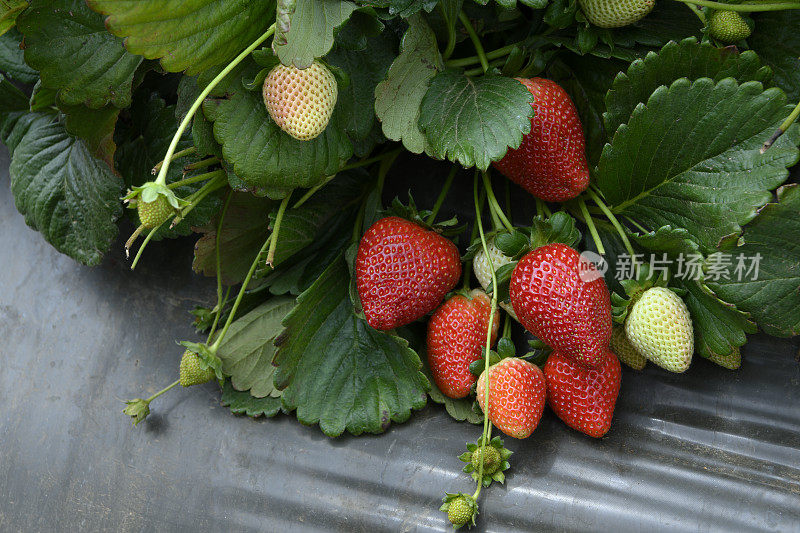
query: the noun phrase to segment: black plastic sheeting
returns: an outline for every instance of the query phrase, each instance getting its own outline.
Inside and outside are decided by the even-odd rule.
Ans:
[[[122,399],[148,395],[174,380],[181,351],[175,339],[195,338],[187,310],[213,301],[214,283],[190,273],[192,241],[152,245],[136,273],[127,268],[119,244],[100,268],[88,269],[55,252],[16,212],[8,186],[8,156],[2,148],[0,188],[0,531],[88,530],[93,531],[450,531],[439,505],[444,491],[473,491],[473,485],[457,457],[479,434],[477,427],[452,421],[439,406],[430,406],[380,436],[327,438],[315,427],[305,427],[289,416],[257,421],[235,416],[219,404],[219,391],[215,384],[170,392],[153,403],[153,414],[136,429],[122,413]],[[650,366],[642,374],[626,370],[612,431],[599,441],[570,430],[548,411],[533,436],[525,441],[505,440],[514,453],[506,487],[493,486],[481,495],[478,531],[621,531],[684,530],[701,531],[800,531],[800,370],[797,341],[755,336],[744,350],[744,366],[734,373],[698,359],[687,374],[676,376]]]

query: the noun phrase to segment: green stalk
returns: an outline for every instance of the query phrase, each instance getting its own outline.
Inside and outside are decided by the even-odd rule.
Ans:
[[[493,192],[489,176],[486,170],[482,174],[484,188],[485,188],[489,205],[490,211],[493,211],[499,219],[504,227],[511,233],[515,232],[513,226],[501,209]]]
[[[184,171],[190,171],[208,167],[218,163],[221,161],[216,157],[212,157],[193,163],[184,166]]]
[[[487,70],[482,67],[475,67],[475,68],[464,71],[464,75],[469,76],[474,76],[482,74]],[[505,59],[500,59],[489,62],[489,68],[498,67],[502,66],[505,62]]]
[[[446,60],[451,56],[454,50],[456,42],[455,20],[450,20],[441,4],[438,4],[437,7],[446,23],[448,34],[448,41],[445,50],[442,54],[442,58]]]
[[[219,219],[215,241],[215,261],[216,271],[217,293],[217,312],[208,337],[209,341],[215,332],[224,304],[222,293],[222,271],[220,245],[221,238],[224,221],[230,202],[232,195],[232,191],[229,191]],[[225,294],[225,300],[227,300],[228,294]],[[231,290],[229,286],[228,293]]]
[[[459,14],[459,18],[466,30],[474,46],[481,65],[484,73],[489,69],[489,63],[481,42],[471,23],[462,10]]]
[[[183,179],[179,181],[168,184],[167,187],[171,189],[215,178],[221,176],[225,175],[225,170],[217,170],[214,171],[198,175]]]
[[[605,203],[595,191],[590,188],[587,191],[592,200],[596,203],[603,213],[612,223],[624,244],[628,252],[632,258],[635,256],[632,246],[624,229],[621,224]]]
[[[800,9],[800,3],[792,3],[788,2],[784,3],[750,4],[745,3],[741,4],[731,4],[705,0],[675,0],[683,3],[712,8],[717,10],[743,12],[745,13],[787,10],[794,9]]]
[[[791,126],[795,122],[800,118],[800,104],[799,102],[792,112],[768,141],[763,146],[759,152],[763,155]]]
[[[224,177],[224,173],[203,185],[203,187],[188,197],[189,205],[182,208],[180,212],[173,220],[169,228],[175,227],[190,212],[207,196],[211,193],[228,185],[227,179],[220,179],[220,177]]]
[[[585,202],[583,198],[579,197],[577,202],[593,239],[600,255],[605,255],[605,250],[596,228],[594,222],[589,213]]]
[[[205,99],[222,79],[228,74],[251,53],[274,33],[275,29],[275,23],[270,28],[243,51],[216,76],[200,94],[192,105],[184,118],[181,122],[171,142],[156,180],[158,184],[165,185],[168,168],[177,147],[179,141],[195,114],[202,104]]]
[[[171,157],[171,161],[178,159],[187,155],[190,155],[196,151],[196,147],[192,146],[177,152]],[[151,172],[155,175],[158,173],[165,161],[161,161],[155,165]]]
[[[697,6],[693,4],[686,4],[698,17],[702,23],[703,25],[707,25],[707,21],[705,16],[702,10]]]
[[[633,218],[629,217],[626,216],[625,219],[630,223],[636,227],[638,229],[644,233],[648,233],[650,232],[635,220]]]
[[[288,194],[281,203],[276,217],[274,228],[272,232],[272,242],[271,242],[266,260],[266,264],[270,267],[272,267],[277,246],[278,238],[282,221],[284,216],[285,211],[290,199],[291,194]]]
[[[176,380],[176,381],[153,395],[144,401],[148,404],[150,403],[158,397],[163,394],[170,390],[176,386],[180,383],[180,380]]]
[[[488,420],[489,404],[489,390],[490,386],[489,373],[489,363],[491,336],[497,308],[498,296],[496,275],[491,256],[489,253],[482,222],[482,214],[479,207],[478,188],[478,177],[476,173],[474,180],[473,191],[473,199],[476,211],[476,221],[481,240],[483,250],[486,255],[492,276],[492,283],[493,289],[492,294],[490,314],[486,336],[486,343],[484,353],[485,368],[484,369],[485,382],[484,399],[484,422],[482,438],[482,446],[488,445],[491,432],[491,427]],[[479,465],[477,487],[472,499],[477,499],[480,494],[483,483],[483,459]]]
[[[458,169],[456,165],[453,165],[452,169],[451,169],[433,207],[429,216],[426,221],[427,225],[432,225],[449,191]]]
[[[509,54],[514,48],[522,44],[522,41],[510,44],[501,48],[485,53],[486,59],[491,60],[503,58]],[[480,63],[480,58],[476,55],[474,56],[466,57],[447,61],[446,66],[451,68],[470,66],[477,63]]]

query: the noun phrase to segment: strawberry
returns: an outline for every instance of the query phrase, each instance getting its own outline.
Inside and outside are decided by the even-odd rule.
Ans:
[[[736,11],[714,11],[710,18],[709,27],[709,31],[712,37],[723,43],[728,44],[736,43],[747,38],[751,35],[752,31],[743,17]]]
[[[175,209],[164,195],[157,195],[154,201],[146,202],[140,199],[137,204],[137,211],[141,224],[144,229],[152,229],[157,227],[166,221],[170,215],[175,214]]]
[[[616,402],[621,384],[621,365],[615,354],[607,350],[596,368],[588,368],[554,350],[549,357],[544,369],[547,386],[548,403],[558,417],[570,427],[595,438],[601,437],[607,433],[610,427]]]
[[[273,68],[265,79],[263,87],[263,100],[272,120],[285,132],[296,139],[306,141],[313,139],[322,133],[327,126],[334,109],[338,95],[337,81],[331,71],[322,63],[315,61],[307,68],[302,70],[292,66],[278,65]]]
[[[625,324],[626,335],[631,344],[638,352],[657,365],[672,372],[681,373],[689,368],[694,350],[692,321],[688,310],[682,299],[669,289],[662,287],[653,287],[644,292],[633,304],[628,314]]]
[[[598,275],[589,281],[585,273],[581,275],[581,269],[594,269],[593,263],[582,262],[579,253],[565,244],[555,243],[535,249],[520,260],[512,274],[510,282],[510,301],[521,324],[538,338],[554,349],[589,366],[593,366],[599,362],[608,348],[612,330],[610,296],[602,277]]]
[[[489,262],[489,257],[491,257],[492,265],[494,268],[495,272],[501,267],[513,261],[511,258],[503,254],[493,241],[487,244],[489,255],[488,257],[481,246],[473,259],[473,271],[478,281],[484,290],[488,290],[492,283],[492,272]]]
[[[367,321],[374,329],[389,330],[417,320],[437,307],[447,293],[455,287],[461,275],[461,265],[459,251],[453,243],[440,235],[402,218],[391,216],[379,220],[368,229],[360,241],[355,263],[357,289]]]
[[[473,497],[464,493],[450,494],[446,493],[443,504],[439,510],[447,512],[448,519],[456,530],[465,525],[471,527],[475,525],[475,519],[478,513],[478,508],[477,503]]]
[[[480,288],[471,292],[469,296],[455,295],[444,303],[433,315],[428,324],[427,345],[428,361],[435,383],[442,393],[451,398],[463,398],[467,396],[476,379],[469,369],[470,363],[481,358],[486,341],[488,323],[491,311],[491,303],[489,298]],[[496,313],[492,325],[491,345],[496,341],[499,325]]]
[[[216,376],[212,368],[203,368],[201,361],[197,354],[189,350],[185,350],[180,362],[179,375],[180,384],[184,387],[207,383]]]
[[[646,365],[647,359],[637,351],[630,343],[627,338],[623,327],[614,327],[612,333],[610,345],[612,352],[616,354],[620,361],[630,367],[636,370],[642,370]]]
[[[537,426],[543,413],[546,397],[546,388],[544,376],[540,368],[520,358],[506,358],[489,368],[489,403],[488,416],[492,423],[507,435],[519,439],[527,438]],[[480,406],[485,412],[486,371],[484,371],[477,381],[477,398]]]
[[[594,25],[605,28],[615,28],[629,25],[634,23],[643,18],[651,12],[655,5],[655,0],[579,0],[582,10],[588,20]]]
[[[505,156],[493,164],[500,172],[535,196],[547,201],[562,202],[576,197],[587,188],[589,181],[589,170],[585,153],[585,138],[578,113],[568,94],[556,82],[541,78],[518,79],[534,95],[534,115],[531,121],[531,130],[517,149],[509,149]]]

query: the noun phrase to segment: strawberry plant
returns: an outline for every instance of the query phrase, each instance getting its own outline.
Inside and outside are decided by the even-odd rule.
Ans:
[[[130,249],[133,269],[156,240],[195,239],[192,269],[217,287],[215,299],[192,311],[198,338],[180,340],[174,354],[175,381],[151,397],[125,401],[124,412],[136,424],[145,423],[158,397],[177,386],[220,387],[221,404],[248,417],[288,415],[329,435],[381,433],[431,403],[440,404],[455,421],[476,424],[477,438],[460,457],[473,491],[445,493],[441,509],[454,527],[470,527],[480,520],[480,491],[507,480],[518,460],[494,432],[535,440],[541,418],[555,416],[576,431],[598,439],[614,430],[613,415],[622,380],[620,361],[639,372],[691,372],[694,365],[716,364],[718,372],[737,371],[748,358],[747,338],[758,331],[785,338],[800,334],[800,191],[789,175],[800,158],[800,2],[723,2],[712,0],[430,0],[252,0],[30,0],[0,3],[0,138],[11,154],[10,191],[24,220],[57,250],[88,266],[100,264],[111,247]]]

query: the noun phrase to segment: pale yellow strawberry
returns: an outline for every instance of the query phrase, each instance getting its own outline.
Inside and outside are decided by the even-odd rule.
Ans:
[[[278,65],[273,68],[265,79],[263,90],[264,103],[271,118],[281,129],[294,138],[305,141],[313,139],[322,133],[328,125],[338,97],[338,88],[336,79],[330,70],[320,62],[316,61],[306,69],[300,69],[293,66]]]
[[[629,25],[638,21],[643,18],[651,12],[655,5],[655,0],[579,0],[582,10],[588,20],[594,25],[605,28],[615,28]]]
[[[673,292],[663,287],[655,287],[645,291],[633,305],[628,315],[625,325],[627,339],[635,349],[653,363],[667,370],[678,373],[686,371],[690,366],[694,349],[693,327],[690,314],[683,300]]]
[[[473,259],[473,270],[476,277],[483,289],[488,291],[492,283],[492,273],[489,261],[490,256],[492,265],[495,272],[501,267],[513,261],[512,259],[502,253],[498,247],[492,241],[487,246],[489,253],[488,257],[481,246]]]

